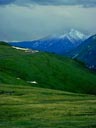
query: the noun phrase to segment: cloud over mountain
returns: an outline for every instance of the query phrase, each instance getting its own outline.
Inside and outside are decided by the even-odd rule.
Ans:
[[[96,0],[0,0],[0,40],[24,40],[28,40],[37,39],[51,35],[58,34],[62,34],[65,32],[67,32],[72,28],[76,29],[85,33],[91,34],[95,34],[96,32],[96,22],[95,24],[96,18]]]

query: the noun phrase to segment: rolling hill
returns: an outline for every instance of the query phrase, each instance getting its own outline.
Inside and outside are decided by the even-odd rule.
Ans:
[[[96,74],[87,69],[80,63],[68,58],[52,54],[40,52],[34,53],[33,54],[32,50],[26,51],[28,52],[25,51],[12,48],[11,46],[5,45],[1,43],[0,46],[0,83],[3,84],[17,84],[21,85],[21,84],[34,86],[37,87],[49,88],[54,89],[68,91],[72,92],[83,93],[96,94]]]

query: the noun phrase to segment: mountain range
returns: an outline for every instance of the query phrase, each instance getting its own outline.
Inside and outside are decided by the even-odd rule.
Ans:
[[[59,54],[63,54],[63,55],[72,50],[81,44],[87,37],[87,36],[76,30],[72,29],[71,30],[71,31],[67,33],[63,34],[65,35],[55,36],[57,35],[53,36],[55,35],[49,37],[38,40],[30,41],[15,42],[11,42],[10,44],[15,46],[20,47],[35,49],[37,50],[49,52]]]
[[[55,36],[57,35],[48,37],[38,40],[30,41],[14,42],[9,42],[12,46],[19,47],[27,48],[41,51],[53,53],[67,56],[72,58],[73,59],[83,62],[87,67],[91,69],[96,70],[96,35],[89,36],[82,33],[76,30],[72,29],[71,30],[71,31],[67,33],[63,34],[65,35]]]

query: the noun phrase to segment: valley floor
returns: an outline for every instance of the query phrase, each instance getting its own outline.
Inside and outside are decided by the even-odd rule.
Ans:
[[[29,86],[11,85],[0,85],[0,128],[96,128],[96,96],[71,93],[67,92],[59,91],[49,89],[37,88]]]

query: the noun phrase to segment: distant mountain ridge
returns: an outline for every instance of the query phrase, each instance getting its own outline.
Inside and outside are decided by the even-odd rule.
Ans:
[[[91,69],[95,69],[96,71],[96,34],[90,37],[86,40],[74,50],[73,51],[69,53],[70,54],[68,55],[74,59],[76,59],[81,61],[85,63],[87,67]]]
[[[9,43],[14,46],[28,48],[35,49],[37,50],[49,52],[59,54],[65,54],[70,51],[72,50],[81,44],[87,37],[87,36],[80,32],[76,30],[72,29],[71,30],[70,32],[63,35],[57,36],[52,36],[48,38],[44,38],[39,40],[30,41],[14,42]]]

